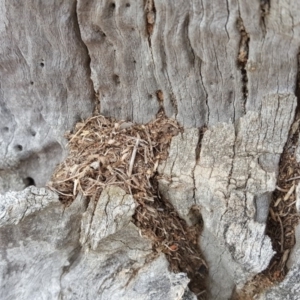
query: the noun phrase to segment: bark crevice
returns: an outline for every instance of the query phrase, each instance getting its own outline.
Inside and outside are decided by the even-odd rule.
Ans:
[[[270,9],[270,0],[260,0],[261,17],[261,20],[264,37],[266,34],[266,17],[269,13]]]
[[[205,103],[207,110],[207,114],[206,123],[207,127],[209,125],[210,117],[210,110],[208,100],[208,92],[206,88],[205,88],[202,72],[201,67],[202,69],[202,64],[203,64],[202,60],[199,58],[200,63],[198,64],[200,64],[199,68],[199,72],[202,88],[203,86],[203,90],[205,94]]]
[[[100,106],[100,100],[97,96],[96,98],[97,92],[95,89],[94,83],[92,79],[91,78],[91,59],[88,48],[84,41],[82,37],[80,28],[79,24],[78,13],[78,0],[76,0],[74,4],[74,31],[81,42],[83,48],[86,54],[87,61],[85,66],[88,71],[88,73],[89,77],[88,77],[95,94],[94,93],[95,96],[93,97],[95,104],[95,109],[99,104]],[[98,99],[99,103],[97,101]]]
[[[245,28],[243,20],[240,16],[237,20],[237,29],[239,30],[240,34],[240,42],[238,55],[237,62],[240,69],[241,75],[241,82],[243,99],[244,115],[246,112],[246,106],[248,95],[248,82],[247,65],[249,53],[249,49],[250,37]]]

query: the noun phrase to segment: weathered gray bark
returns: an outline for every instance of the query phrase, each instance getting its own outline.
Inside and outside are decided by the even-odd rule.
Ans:
[[[52,1],[32,1],[26,2],[12,1],[8,4],[4,1],[0,1],[0,37],[1,41],[0,54],[1,77],[0,96],[0,146],[0,165],[1,173],[0,190],[14,189],[7,177],[19,182],[19,188],[25,187],[22,180],[28,177],[32,178],[38,186],[42,186],[50,177],[56,164],[65,156],[65,140],[63,136],[65,131],[72,128],[74,124],[82,118],[88,117],[92,113],[94,93],[92,83],[90,79],[89,58],[86,48],[81,39],[76,14],[76,1],[70,1],[61,2],[54,0]]]
[[[153,119],[161,106],[168,116],[176,118],[185,129],[184,133],[173,139],[168,160],[158,169],[162,176],[159,185],[160,193],[171,201],[181,216],[190,224],[197,221],[192,212],[193,206],[200,207],[204,222],[204,230],[200,242],[209,266],[208,286],[211,299],[227,299],[251,277],[266,268],[273,254],[270,239],[264,234],[270,196],[275,187],[279,160],[295,113],[297,101],[295,95],[298,67],[300,4],[296,1],[225,1],[193,0],[167,1],[159,0],[135,1],[81,0],[57,1],[0,1],[0,192],[22,190],[31,177],[39,188],[48,180],[55,166],[66,154],[64,132],[72,129],[75,122],[90,115],[95,103],[100,103],[101,114],[143,123]],[[138,235],[138,230],[129,222],[135,206],[129,195],[110,195],[109,189],[95,207],[77,202],[63,212],[55,196],[42,189],[30,189],[17,193],[8,193],[0,198],[1,268],[1,299],[40,299],[42,294],[45,299],[95,299],[99,289],[99,299],[138,299],[143,295],[153,295],[145,299],[182,299],[188,280],[184,275],[175,275],[168,272],[165,257],[146,260],[151,254],[150,243]],[[289,276],[282,285],[287,292],[298,274],[298,261],[294,259]],[[266,292],[266,299],[281,299],[280,288]],[[207,125],[199,150],[200,128]],[[157,277],[149,285],[149,273]],[[111,199],[121,204],[117,211]],[[296,298],[299,292],[298,286],[294,294]],[[108,209],[103,216],[103,206]],[[106,233],[98,229],[105,228]]]
[[[189,281],[184,273],[176,274],[170,273],[167,269],[167,259],[162,255],[153,257],[151,242],[140,236],[138,230],[130,221],[133,210],[112,209],[107,203],[108,197],[111,204],[123,202],[132,206],[129,195],[125,195],[122,189],[112,186],[105,191],[98,201],[97,206],[94,210],[88,209],[85,199],[79,196],[68,209],[64,209],[56,195],[43,188],[30,187],[21,192],[12,192],[0,197],[1,205],[1,211],[0,236],[1,240],[0,249],[1,257],[0,272],[2,276],[0,299],[128,299],[182,299]],[[107,204],[107,212],[114,214],[118,211],[118,217],[111,224],[106,222],[97,215],[98,208]],[[90,244],[86,240],[85,235],[89,236]],[[102,235],[96,234],[101,231]]]

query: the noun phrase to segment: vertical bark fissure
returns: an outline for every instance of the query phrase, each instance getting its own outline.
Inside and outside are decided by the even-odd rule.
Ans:
[[[195,64],[195,61],[196,55],[195,55],[189,35],[189,28],[190,18],[188,14],[185,19],[183,27],[186,28],[186,32],[188,47],[190,50],[193,57],[193,61]]]
[[[156,10],[154,0],[146,0],[145,4],[146,20],[146,28],[148,36],[148,41],[151,49],[151,36],[153,32],[155,21],[156,14]]]
[[[170,100],[175,111],[175,119],[177,119],[178,111],[178,104],[174,93],[173,90],[172,84],[170,80],[169,74],[167,69],[167,65],[165,68],[165,72],[169,86],[170,90]],[[164,53],[164,57],[168,57],[167,56],[165,52],[164,47],[163,49]]]
[[[232,177],[236,155],[237,136],[237,127],[235,124],[234,129],[235,134],[234,138],[234,142],[232,146],[232,152],[231,165],[228,176],[227,189],[227,193],[226,197],[230,198],[230,193],[228,193],[230,190],[230,185]],[[226,206],[228,205],[228,201],[226,201]],[[225,235],[224,236],[225,238]]]
[[[178,260],[167,252],[164,252],[166,257],[169,262],[171,270],[176,273],[178,272],[182,272],[186,273],[190,280],[188,285],[190,290],[196,295],[199,300],[205,299],[205,296],[207,292],[206,282],[206,278],[208,274],[208,267],[200,248],[199,240],[202,230],[203,222],[198,208],[195,204],[191,209],[199,218],[197,223],[189,227],[184,220],[180,218],[176,210],[171,203],[158,192],[156,196],[156,202],[155,206],[159,206],[160,210],[157,210],[159,223],[155,225],[155,231],[159,231],[165,228],[164,223],[165,222],[172,219],[173,227],[182,230],[181,234],[181,240],[178,244],[178,249],[176,251],[180,256],[180,260]],[[165,244],[166,246],[172,238],[173,238],[173,245],[177,244],[176,240],[172,237],[172,230],[166,228],[163,232]],[[153,178],[152,183],[154,187],[158,190],[158,182],[156,178]],[[141,229],[143,229],[142,225],[135,224]],[[169,247],[173,247],[171,243]],[[156,247],[154,244],[154,250]]]
[[[153,33],[154,28],[156,19],[156,9],[155,5],[154,0],[146,0],[144,5],[145,9],[145,19],[146,29],[148,44],[153,64],[154,68],[154,75],[156,72],[156,65],[154,57],[153,52],[151,37]],[[164,110],[163,100],[164,100],[163,90],[157,90],[156,93],[157,99],[160,105],[159,112],[161,109]],[[156,80],[157,84],[160,81],[158,80],[155,75]],[[176,114],[177,116],[177,111]]]
[[[209,105],[208,100],[208,93],[206,89],[204,84],[202,72],[201,67],[202,69],[202,63],[203,63],[199,57],[199,73],[201,81],[201,84],[203,88],[203,90],[205,94],[205,102],[207,109],[207,118],[206,123],[207,127],[209,125],[210,113]]]
[[[227,27],[229,19],[230,13],[228,0],[226,0],[227,17],[226,23],[225,25],[225,29],[228,39],[229,40],[230,40],[229,33]]]
[[[235,299],[244,299],[243,296],[254,282],[256,286],[257,290],[252,290],[252,295],[259,292],[260,290],[265,289],[271,284],[275,282],[277,283],[283,280],[287,274],[288,270],[287,265],[290,253],[296,243],[295,228],[299,223],[300,219],[296,207],[296,185],[299,184],[300,172],[300,164],[296,159],[296,149],[298,145],[300,130],[299,126],[300,122],[300,51],[297,56],[297,66],[298,66],[296,82],[295,94],[297,98],[297,106],[295,110],[294,122],[292,124],[279,162],[276,189],[272,195],[266,227],[266,234],[270,237],[273,248],[276,252],[266,270],[256,275],[253,280],[247,283]],[[294,176],[298,179],[291,180]],[[293,110],[290,114],[293,115]]]
[[[146,20],[145,18],[146,25],[146,29],[148,38],[148,43],[152,59],[154,65],[155,67],[155,63],[153,55],[152,45],[151,38],[154,28],[156,14],[155,3],[154,5],[154,0],[146,0],[145,5]]]
[[[270,0],[260,0],[261,17],[262,29],[264,36],[266,35],[266,19],[265,21],[266,16],[269,12],[270,8]]]
[[[74,26],[74,31],[80,41],[81,41],[82,47],[84,50],[86,54],[87,59],[86,68],[88,70],[89,78],[90,81],[96,96],[98,92],[95,89],[94,83],[91,78],[91,59],[88,48],[83,40],[79,24],[78,11],[77,13],[78,7],[78,0],[76,0],[74,4],[74,15],[75,19]],[[95,96],[94,98],[95,106],[96,108],[97,104],[100,104],[100,99],[98,99],[99,103],[97,103],[97,100]]]
[[[194,70],[196,66],[196,55],[192,46],[192,44],[189,36],[189,32],[190,16],[188,13],[183,23],[183,28],[185,28],[185,33],[187,38],[186,39],[188,46],[189,49],[192,57],[192,63]],[[191,101],[191,107],[194,107],[193,102],[194,102],[193,99],[192,95],[190,95]],[[194,124],[197,124],[197,122],[195,114],[193,114]],[[187,93],[187,88],[186,91]]]
[[[237,21],[237,28],[239,31],[241,36],[240,40],[239,51],[237,60],[238,68],[239,66],[241,72],[242,90],[243,100],[244,114],[246,114],[246,105],[248,97],[248,79],[247,68],[247,64],[249,53],[249,47],[250,39],[249,35],[246,30],[243,21],[243,20],[240,15]]]
[[[195,204],[197,203],[196,198],[195,191],[196,193],[196,188],[195,175],[194,173],[197,165],[200,159],[200,155],[201,151],[202,140],[204,136],[205,131],[207,130],[207,126],[201,126],[203,127],[199,128],[199,136],[196,149],[195,150],[195,163],[194,167],[192,171],[193,187],[193,199]]]
[[[297,68],[298,66],[297,74],[296,83],[295,94],[297,98],[297,105],[296,114],[298,115],[300,112],[300,48],[299,51],[297,55]]]
[[[171,84],[168,73],[167,72],[168,81],[170,85],[171,91],[172,91],[170,95],[170,100],[172,104],[174,109],[175,109],[175,119],[177,119],[178,111],[178,106],[177,101],[174,94]]]
[[[79,257],[81,252],[82,247],[79,243],[78,246],[71,251],[68,259],[69,265],[65,266],[62,267],[62,271],[59,279],[60,289],[59,295],[58,299],[64,299],[63,289],[62,282],[63,277],[67,274]]]
[[[91,205],[91,200],[94,206],[92,208],[91,217],[89,221],[89,224],[87,225],[88,229],[85,234],[85,240],[83,241],[82,242],[87,245],[88,245],[88,248],[91,248],[91,245],[89,240],[88,240],[89,238],[92,225],[95,214],[97,203],[95,203],[96,197],[96,195],[89,199],[88,205],[86,210],[90,209],[89,208],[89,205]]]
[[[272,241],[273,247],[277,253],[273,258],[266,272],[271,278],[276,272],[280,274],[279,279],[283,279],[288,270],[286,266],[288,256],[285,253],[289,253],[294,246],[295,242],[295,227],[299,221],[295,204],[296,195],[294,190],[288,198],[286,190],[290,190],[299,183],[299,180],[294,180],[286,181],[290,178],[297,177],[299,176],[299,163],[296,158],[296,149],[298,145],[299,135],[299,130],[300,114],[299,115],[300,106],[300,51],[297,56],[297,73],[295,93],[297,100],[297,106],[293,124],[291,126],[287,140],[281,156],[281,160],[279,166],[277,181],[277,185],[280,189],[274,191],[272,201],[270,205],[269,214],[267,225],[267,233],[270,237]],[[284,198],[286,201],[279,201],[280,198]],[[280,231],[274,229],[276,228],[281,228]]]

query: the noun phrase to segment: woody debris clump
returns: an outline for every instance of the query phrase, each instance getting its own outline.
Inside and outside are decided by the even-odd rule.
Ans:
[[[183,131],[175,120],[167,118],[161,111],[156,119],[144,125],[135,124],[131,122],[119,121],[99,115],[94,116],[83,122],[76,123],[74,133],[67,133],[69,155],[65,161],[59,165],[53,175],[48,187],[59,194],[60,199],[65,205],[69,205],[79,193],[96,201],[105,187],[109,185],[119,186],[133,196],[138,205],[133,220],[136,226],[140,228],[143,235],[152,239],[154,252],[164,252],[170,264],[170,269],[175,272],[186,272],[191,280],[190,289],[197,294],[199,299],[204,299],[205,293],[204,278],[207,272],[207,267],[202,257],[197,241],[201,231],[201,224],[190,227],[182,220],[169,202],[162,198],[159,192],[156,178],[158,165],[168,157],[168,151],[172,137]]]

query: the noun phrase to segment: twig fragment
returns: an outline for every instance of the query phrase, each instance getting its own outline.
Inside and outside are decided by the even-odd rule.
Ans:
[[[137,151],[138,146],[140,141],[140,137],[138,133],[137,135],[137,138],[134,148],[132,152],[132,154],[129,165],[128,176],[130,177],[132,174],[133,166],[135,159]]]

